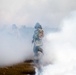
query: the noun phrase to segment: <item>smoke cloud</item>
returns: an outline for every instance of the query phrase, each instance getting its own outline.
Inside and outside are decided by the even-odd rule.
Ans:
[[[31,28],[25,28],[27,27],[23,26],[19,28],[15,25],[15,24],[11,26],[7,26],[0,29],[0,68],[1,66],[5,66],[9,65],[7,66],[22,62],[28,59],[32,59],[33,55],[33,50],[31,49],[33,49],[31,41],[32,39],[32,34],[30,33],[32,33],[30,29]],[[27,35],[28,33],[28,37]]]
[[[28,26],[32,26],[36,23],[34,22],[39,22],[43,25],[49,27],[47,26],[51,27],[51,26],[55,27],[59,25],[60,25],[60,23],[65,16],[69,14],[69,12],[76,10],[76,0],[6,0],[8,1],[4,0],[0,0],[0,25],[9,25],[14,23],[18,25],[22,25],[26,24]]]
[[[75,40],[76,41],[75,39],[76,35],[75,37],[76,29],[75,31],[76,19],[76,12],[71,12],[73,13],[69,13],[71,14],[67,16],[61,23],[61,31],[50,32],[52,31],[51,30],[47,30],[47,29],[43,32],[45,32],[45,36],[43,40],[43,44],[44,56],[42,60],[43,65],[52,64],[68,64],[75,63],[76,59],[75,57],[76,55],[75,56],[76,50],[76,44]],[[15,64],[20,62],[24,62],[22,61],[29,59],[33,59],[33,46],[31,42],[33,33],[34,30],[32,28],[24,26],[18,27],[14,24],[15,25],[9,26],[8,26],[0,28],[0,66],[3,66]],[[28,32],[28,36],[27,34]],[[50,60],[49,58],[50,56]],[[47,32],[49,33],[46,33]]]
[[[49,75],[47,74],[52,75],[76,75],[76,34],[75,36],[76,32],[76,28],[75,30],[76,26],[76,11],[73,12],[69,14],[71,15],[68,15],[61,23],[61,25],[62,27],[60,32],[52,33],[47,34],[45,38],[46,38],[45,45],[44,44],[45,53],[49,55],[45,55],[45,57],[48,58],[44,60],[49,61],[45,63],[51,63],[52,61],[52,64],[50,64],[44,67],[43,74],[44,75]],[[52,59],[49,59],[50,58]]]

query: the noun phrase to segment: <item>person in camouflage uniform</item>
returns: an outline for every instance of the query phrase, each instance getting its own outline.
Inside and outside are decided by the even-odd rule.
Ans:
[[[36,23],[35,28],[34,34],[33,37],[32,43],[34,43],[34,49],[33,47],[34,55],[34,62],[36,67],[37,67],[40,73],[41,70],[41,64],[40,60],[43,54],[43,49],[42,48],[43,42],[42,44],[42,39],[44,36],[44,32],[41,25],[38,23]]]

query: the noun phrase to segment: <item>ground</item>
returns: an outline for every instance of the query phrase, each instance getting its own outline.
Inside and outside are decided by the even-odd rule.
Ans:
[[[0,68],[0,75],[28,75],[26,74],[34,75],[35,74],[35,70],[34,65],[31,61],[25,61],[25,62],[13,65],[13,66],[6,67]]]

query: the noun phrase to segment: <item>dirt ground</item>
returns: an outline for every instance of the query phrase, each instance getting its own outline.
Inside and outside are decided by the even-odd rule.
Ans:
[[[0,75],[26,75],[30,74],[31,75],[35,75],[35,71],[34,64],[32,62],[26,61],[27,62],[20,63],[12,66],[0,68]]]

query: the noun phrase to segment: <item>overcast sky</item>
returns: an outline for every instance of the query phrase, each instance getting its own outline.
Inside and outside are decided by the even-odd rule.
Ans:
[[[69,14],[71,12],[76,10],[76,0],[0,0],[0,25],[9,25],[13,24],[22,25],[33,26],[36,22],[40,22],[42,25],[47,26],[58,26],[63,18]]]

